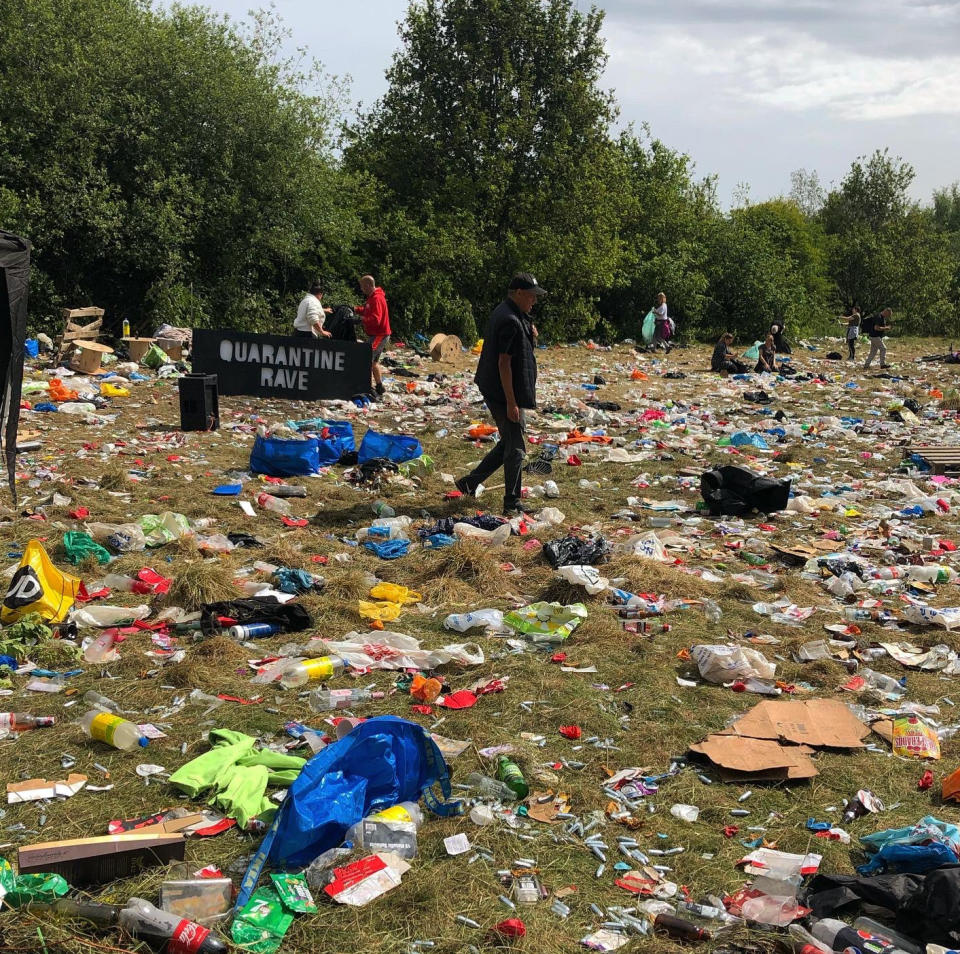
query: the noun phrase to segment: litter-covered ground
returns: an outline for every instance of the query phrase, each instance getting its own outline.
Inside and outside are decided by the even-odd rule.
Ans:
[[[901,908],[899,946],[960,943],[960,904],[941,905],[960,847],[952,773],[960,767],[957,558],[960,492],[942,448],[960,444],[958,365],[916,358],[943,354],[946,342],[896,340],[885,372],[823,359],[836,341],[795,348],[792,378],[711,375],[708,347],[676,350],[666,357],[577,345],[540,350],[540,411],[529,419],[528,518],[499,527],[500,488],[492,484],[477,501],[457,496],[452,481],[488,450],[489,422],[472,382],[472,356],[444,365],[399,348],[380,403],[315,405],[220,397],[220,430],[181,433],[176,374],[138,370],[139,381],[62,375],[28,360],[26,399],[21,425],[17,509],[8,508],[2,530],[9,586],[0,638],[7,723],[0,748],[8,799],[3,807],[0,933],[8,950],[135,950],[153,909],[68,908],[63,899],[126,907],[131,897],[202,922],[225,943],[260,952],[456,951],[507,943],[531,952],[671,945],[677,937],[732,946],[806,943],[796,925],[839,916],[852,926],[860,896]],[[280,439],[316,433],[319,474],[281,480],[306,490],[300,498],[249,471],[259,427]],[[286,792],[253,903],[229,908]],[[269,468],[303,460],[308,448],[260,441],[254,458]],[[367,429],[416,441],[377,440],[373,462],[322,463],[362,445]],[[850,941],[823,921],[815,936],[840,951]],[[140,839],[101,844],[89,840],[136,827]],[[412,805],[352,827],[390,800]],[[927,443],[942,450],[936,463],[904,452]],[[196,950],[199,934],[187,932],[171,950]],[[923,871],[907,887],[882,872]],[[263,635],[229,626],[266,623],[281,630]],[[56,718],[32,729],[21,715]],[[846,908],[833,908],[840,874]],[[352,724],[383,715],[406,720]]]

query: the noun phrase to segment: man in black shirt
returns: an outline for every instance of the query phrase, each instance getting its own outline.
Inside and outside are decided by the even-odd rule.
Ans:
[[[869,368],[875,356],[880,356],[880,368],[886,368],[886,349],[883,337],[891,328],[890,321],[892,314],[892,309],[888,307],[877,314],[869,316],[862,322],[862,331],[869,336],[870,344],[870,351],[864,365],[865,369]]]
[[[536,409],[537,364],[534,350],[536,333],[530,314],[539,297],[547,293],[530,273],[519,273],[510,281],[507,298],[494,309],[487,324],[475,379],[499,431],[500,440],[471,473],[457,480],[456,487],[465,494],[472,495],[498,468],[503,467],[505,479],[504,513],[510,515],[521,511],[522,464],[526,453],[524,435],[525,428],[524,409]]]

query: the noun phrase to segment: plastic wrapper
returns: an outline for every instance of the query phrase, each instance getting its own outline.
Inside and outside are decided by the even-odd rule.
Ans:
[[[593,566],[606,560],[610,552],[609,544],[602,537],[587,539],[571,535],[548,543],[543,548],[543,555],[554,569],[568,565]]]
[[[273,954],[281,945],[286,933],[293,921],[294,915],[285,909],[279,895],[272,885],[256,890],[248,901],[237,914],[231,926],[231,939],[245,951],[255,954]]]
[[[558,603],[538,602],[510,612],[504,616],[504,624],[527,638],[536,645],[555,645],[566,639],[588,615],[587,607],[581,603],[562,605]]]
[[[918,716],[909,716],[895,719],[893,725],[892,747],[895,755],[902,756],[939,760],[941,756],[940,742],[935,730]]]
[[[759,652],[751,648],[732,645],[713,645],[701,644],[691,648],[691,656],[697,665],[702,678],[711,683],[723,684],[738,680],[753,678],[762,679],[773,679],[775,675],[776,665],[770,662]]]
[[[192,533],[188,520],[183,514],[167,511],[159,515],[144,514],[139,522],[145,536],[147,545],[152,547],[164,545]]]
[[[609,580],[601,575],[594,567],[587,565],[577,565],[571,564],[559,568],[556,573],[558,577],[573,585],[583,586],[588,594],[595,595],[604,591],[609,587]]]
[[[436,649],[422,649],[419,640],[404,634],[384,631],[376,634],[353,632],[346,634],[342,641],[317,640],[317,647],[323,647],[323,652],[342,658],[352,668],[393,670],[404,669],[429,670],[451,663],[466,666],[481,665],[484,661],[484,652],[478,645],[469,643],[452,644]]]

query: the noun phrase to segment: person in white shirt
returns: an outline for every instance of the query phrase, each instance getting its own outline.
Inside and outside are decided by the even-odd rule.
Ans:
[[[324,328],[325,314],[332,314],[332,309],[323,307],[322,303],[323,291],[323,286],[316,282],[311,285],[309,292],[299,304],[294,324],[295,337],[323,337],[330,338],[332,334]]]
[[[672,324],[668,314],[666,295],[661,291],[657,296],[653,311],[655,318],[655,330],[652,344],[653,348],[669,350],[669,339],[672,335]]]

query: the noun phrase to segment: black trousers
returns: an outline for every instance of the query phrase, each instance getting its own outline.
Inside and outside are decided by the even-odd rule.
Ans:
[[[506,405],[488,402],[488,408],[499,431],[500,439],[471,473],[464,478],[464,482],[472,494],[478,485],[485,482],[495,472],[502,467],[504,471],[505,482],[504,497],[504,510],[515,509],[520,504],[522,484],[522,468],[526,452],[525,437],[525,416],[523,410],[520,411],[520,422],[514,422],[508,418]]]
[[[847,339],[848,351],[848,357],[850,361],[855,361],[855,353],[856,339],[851,338]]]

